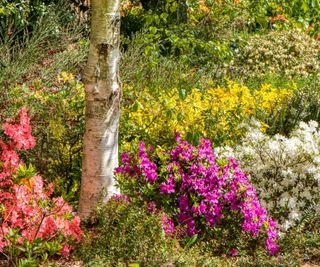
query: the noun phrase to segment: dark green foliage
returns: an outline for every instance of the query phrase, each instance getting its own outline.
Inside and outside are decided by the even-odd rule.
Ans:
[[[52,1],[54,0],[30,0],[26,1],[20,0],[3,0],[0,4],[0,45],[7,45],[11,46],[18,43],[20,46],[24,46],[26,40],[30,39],[36,29],[45,17],[51,16],[55,23],[56,29],[52,29],[51,38],[55,35],[59,35],[58,23],[69,23],[73,18],[68,2],[64,0]],[[58,9],[63,6],[65,13],[60,15],[57,20],[53,19],[53,14],[55,9]],[[13,58],[16,55],[12,54]]]
[[[126,266],[129,264],[138,263],[142,266],[160,266],[166,262],[168,256],[167,243],[158,216],[152,214],[146,211],[146,207],[132,205],[131,203],[119,201],[111,201],[104,207],[100,207],[97,213],[98,224],[91,230],[90,237],[83,245],[82,251],[80,253],[89,266]]]
[[[260,30],[263,28],[267,28],[272,29],[276,28],[280,29],[297,28],[305,29],[311,26],[310,33],[311,35],[316,36],[319,34],[320,26],[319,22],[320,8],[320,0],[275,0],[271,1],[265,0],[255,0],[253,1],[249,1],[248,9],[253,17],[254,23],[253,25],[256,30]],[[270,17],[276,18],[279,15],[284,17],[286,20],[270,20]]]
[[[43,7],[43,12],[36,16],[36,20],[33,25],[31,30],[22,29],[17,32],[21,32],[23,38],[19,38],[14,35],[8,35],[9,28],[14,27],[16,22],[7,22],[10,24],[2,26],[5,28],[0,29],[0,34],[5,35],[5,38],[0,38],[0,87],[5,86],[9,83],[13,82],[19,82],[40,76],[47,78],[50,71],[51,78],[53,71],[55,76],[58,71],[64,70],[65,71],[74,70],[79,67],[79,63],[82,63],[86,53],[83,50],[81,55],[74,53],[67,53],[62,57],[58,58],[53,65],[52,57],[57,57],[70,45],[78,41],[82,38],[82,32],[83,26],[75,21],[70,9],[69,4],[59,0],[58,2]],[[6,23],[5,19],[1,18],[1,2],[0,7],[0,23]],[[8,15],[2,15],[11,18],[11,15],[20,17],[20,15],[15,13]],[[46,59],[47,61],[45,65],[42,64]],[[58,68],[53,70],[54,67]]]
[[[320,94],[319,87],[320,83],[319,79],[310,78],[312,79],[305,79],[297,81],[297,89],[288,103],[285,109],[282,110],[273,120],[269,122],[270,128],[268,129],[268,133],[271,134],[281,133],[287,135],[294,129],[298,127],[300,121],[308,122],[312,120],[320,122]]]

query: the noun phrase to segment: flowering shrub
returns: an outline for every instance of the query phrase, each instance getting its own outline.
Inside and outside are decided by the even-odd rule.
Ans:
[[[226,156],[234,156],[238,158],[246,172],[250,173],[253,183],[256,187],[263,206],[267,207],[275,218],[277,218],[282,227],[286,229],[293,225],[300,220],[307,209],[315,209],[319,213],[320,193],[320,132],[317,122],[311,121],[308,124],[301,122],[299,127],[291,133],[289,137],[278,135],[271,137],[262,133],[256,128],[250,128],[246,137],[242,140],[242,144],[234,149],[220,148],[220,153]]]
[[[7,256],[8,260],[16,264],[21,263],[35,264],[39,256],[44,260],[49,256],[57,253],[67,256],[73,248],[74,244],[80,241],[82,234],[80,227],[80,218],[74,216],[72,207],[65,202],[62,197],[52,198],[50,197],[53,192],[53,185],[51,184],[45,187],[43,180],[39,175],[35,175],[31,167],[27,168],[22,165],[18,155],[17,150],[26,150],[35,147],[35,139],[31,133],[31,128],[29,118],[25,109],[21,109],[18,122],[9,121],[3,124],[3,128],[6,139],[0,139],[1,156],[0,157],[1,166],[0,171],[0,203],[1,207],[0,212],[1,223],[0,240],[0,252]],[[25,257],[28,259],[22,260],[21,258]]]
[[[123,192],[136,201],[147,202],[150,209],[155,211],[162,210],[162,216],[163,228],[167,235],[177,235],[181,237],[190,236],[200,236],[204,239],[209,238],[216,229],[238,228],[248,235],[256,239],[266,234],[266,247],[270,254],[275,254],[278,249],[276,242],[277,238],[276,223],[268,216],[266,211],[260,204],[255,191],[246,174],[241,171],[236,160],[231,157],[224,163],[218,161],[213,154],[210,141],[201,138],[200,144],[195,147],[183,140],[177,135],[177,146],[168,152],[147,150],[143,142],[140,143],[137,155],[125,152],[122,156],[122,165],[116,169],[117,176]]]
[[[62,71],[58,76],[54,76],[54,81],[50,82],[43,80],[35,80],[21,84],[16,84],[8,89],[7,93],[7,97],[2,100],[5,105],[1,107],[0,120],[10,117],[21,107],[27,107],[32,121],[33,132],[37,140],[37,145],[31,150],[23,151],[23,157],[27,163],[30,163],[50,181],[55,179],[55,193],[62,195],[66,198],[74,200],[77,199],[76,193],[78,188],[81,174],[81,165],[82,137],[84,126],[84,91],[83,84],[77,81],[75,77],[70,73]]]
[[[236,56],[232,67],[234,71],[243,77],[252,77],[263,74],[270,73],[292,76],[299,76],[306,77],[312,75],[319,75],[320,65],[319,61],[320,47],[318,42],[300,30],[293,30],[289,31],[275,31],[265,35],[257,35],[250,38],[247,43],[239,52]]]
[[[201,136],[212,139],[217,144],[238,140],[245,132],[238,126],[252,117],[261,118],[262,122],[266,117],[275,116],[292,93],[293,89],[286,89],[274,88],[270,85],[263,85],[260,89],[253,92],[245,86],[230,82],[226,88],[221,87],[211,88],[205,91],[194,89],[183,97],[175,88],[171,92],[161,91],[154,94],[147,88],[138,93],[134,103],[124,107],[122,128],[122,131],[125,135],[122,139],[128,146],[134,137],[146,140],[153,145],[166,145],[170,144],[170,140],[174,140],[172,130],[178,131],[190,141],[197,139]]]

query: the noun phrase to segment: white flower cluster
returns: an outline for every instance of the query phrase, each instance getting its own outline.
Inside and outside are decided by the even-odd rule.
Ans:
[[[320,63],[319,59],[320,51],[320,46],[318,42],[300,30],[292,30],[287,32],[281,31],[275,31],[265,35],[257,35],[250,38],[246,46],[242,48],[236,56],[232,67],[233,67],[235,71],[247,76],[254,76],[258,74],[271,73],[284,74],[288,76],[301,76],[318,75],[320,70]]]
[[[216,149],[217,154],[226,157],[233,156],[242,164],[242,168],[250,175],[264,206],[271,212],[274,217],[278,219],[279,224],[285,229],[289,228],[301,219],[305,210],[312,208],[318,213],[320,209],[320,133],[317,122],[312,121],[308,123],[301,122],[297,129],[291,133],[290,137],[286,137],[281,135],[269,136],[260,132],[258,127],[250,128],[241,145],[233,149],[229,147],[221,148]]]

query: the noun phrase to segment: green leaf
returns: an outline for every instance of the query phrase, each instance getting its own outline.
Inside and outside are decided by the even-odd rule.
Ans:
[[[131,106],[131,112],[136,112],[138,109],[138,103],[136,102],[135,104]]]
[[[167,17],[168,19],[169,14],[165,13],[162,13],[160,16],[161,19],[165,22],[167,22]]]
[[[158,30],[156,27],[152,26],[149,27],[149,32],[152,34],[156,34]]]
[[[180,89],[179,92],[179,98],[183,100],[187,97],[187,93],[186,89]]]
[[[187,248],[191,246],[197,241],[198,235],[196,235],[198,234],[194,235],[191,237],[186,238],[186,243],[185,247]]]

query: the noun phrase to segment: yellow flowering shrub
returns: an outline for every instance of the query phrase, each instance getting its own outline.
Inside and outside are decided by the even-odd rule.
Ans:
[[[285,90],[277,88],[273,88],[270,84],[264,84],[266,85],[262,85],[261,89],[256,91],[255,94],[255,102],[258,107],[262,110],[268,111],[269,115],[276,109],[274,108],[281,107],[281,106],[287,98],[291,96],[292,93],[296,88],[294,83],[293,86],[292,90]]]
[[[125,103],[122,113],[121,134],[122,132],[122,145],[129,146],[128,142],[136,139],[142,139],[153,145],[169,145],[171,140],[173,140],[174,131],[178,131],[188,139],[196,143],[200,136],[212,139],[216,144],[231,144],[238,141],[244,132],[242,125],[254,118],[260,121],[262,126],[262,130],[268,126],[264,124],[265,119],[273,115],[281,109],[285,102],[291,95],[294,89],[288,89],[274,88],[270,85],[263,85],[257,90],[252,91],[247,87],[230,81],[226,87],[213,87],[203,91],[195,88],[185,96],[181,96],[178,90],[174,89],[169,92],[159,90],[157,95],[148,88],[146,88],[133,94],[135,88],[125,87],[125,99],[127,100],[126,94],[131,96],[131,102]]]

